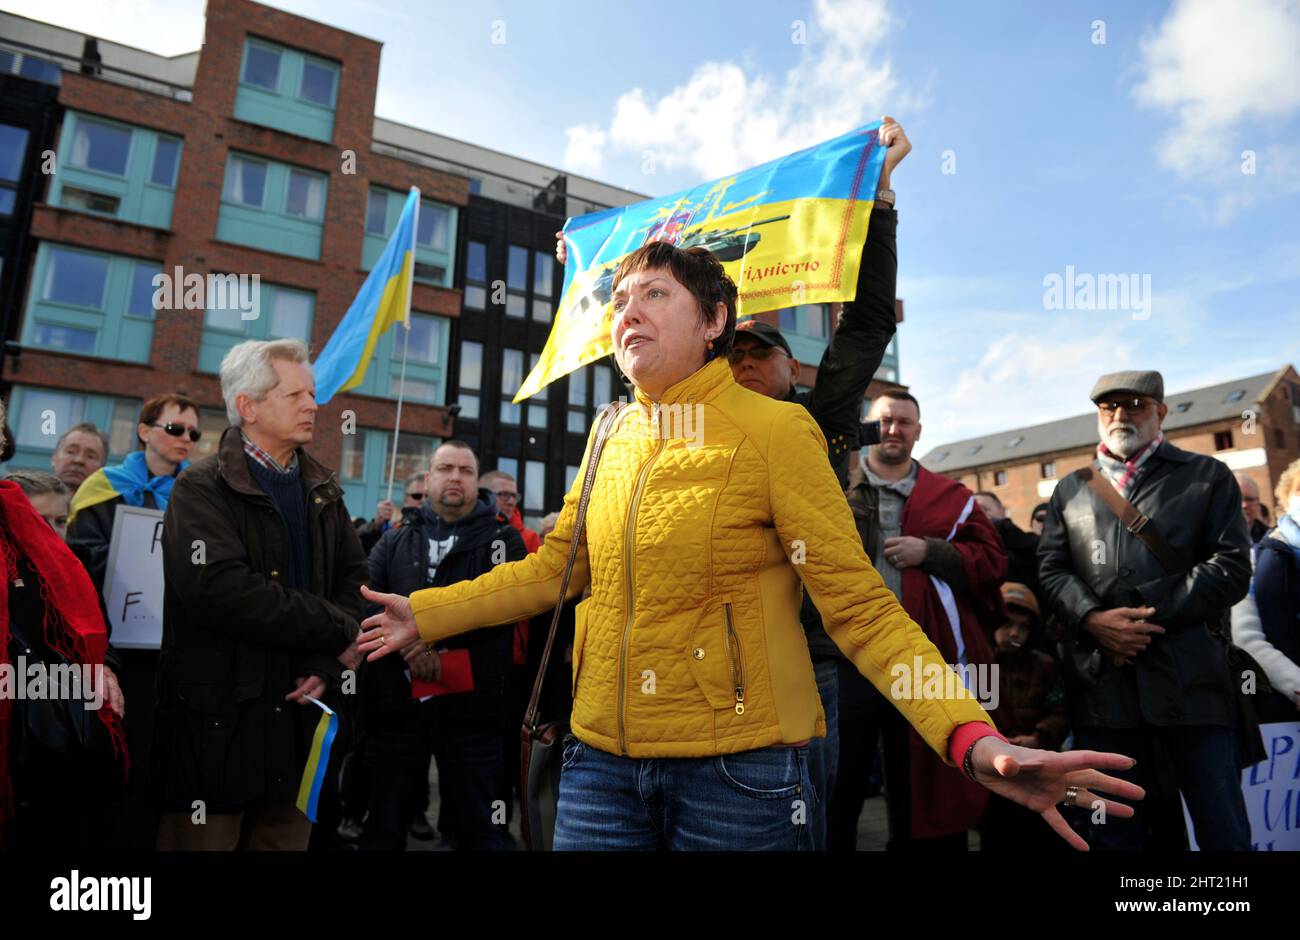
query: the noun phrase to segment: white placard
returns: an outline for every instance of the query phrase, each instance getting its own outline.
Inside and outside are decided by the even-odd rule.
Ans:
[[[158,510],[120,505],[116,509],[103,591],[113,646],[130,649],[159,649],[161,644],[164,585],[161,538],[164,512]]]
[[[1280,722],[1260,725],[1267,759],[1241,772],[1242,789],[1251,829],[1252,848],[1256,851],[1300,851],[1300,722]],[[1190,846],[1193,850],[1199,850],[1185,800],[1183,805]]]

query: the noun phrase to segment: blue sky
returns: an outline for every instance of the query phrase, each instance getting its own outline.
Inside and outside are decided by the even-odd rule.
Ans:
[[[1173,3],[898,2],[866,0],[660,2],[472,3],[287,0],[272,5],[383,41],[378,114],[658,195],[809,145],[890,112],[905,126],[915,148],[893,178],[899,201],[899,291],[908,308],[900,334],[901,376],[923,403],[922,452],[953,439],[1081,413],[1096,374],[1125,367],[1159,368],[1173,391],[1271,370],[1300,356],[1300,0],[1183,0]],[[59,4],[2,0],[3,8],[170,55],[193,49],[201,42],[203,4],[197,0],[66,0]],[[1130,310],[1049,310],[1044,305],[1044,279],[1069,267],[1082,274],[1150,276],[1149,316]]]

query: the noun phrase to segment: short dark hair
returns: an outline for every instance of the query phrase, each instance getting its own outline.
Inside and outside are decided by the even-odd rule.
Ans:
[[[717,302],[725,302],[727,313],[722,333],[713,340],[712,352],[716,356],[724,355],[730,351],[734,341],[738,292],[737,287],[714,254],[703,247],[681,249],[665,241],[654,241],[642,246],[623,258],[615,272],[612,283],[615,289],[628,276],[646,270],[665,269],[693,295],[699,308],[701,322],[707,326],[715,320]]]
[[[886,398],[894,400],[907,401],[912,403],[917,411],[918,421],[921,413],[919,402],[913,395],[908,392],[900,390],[887,390],[880,393],[879,398]]]
[[[992,500],[1000,507],[1005,508],[996,494],[986,491],[979,491],[973,495],[977,497],[986,497]]]
[[[479,460],[477,454],[472,446],[462,440],[456,439],[447,439],[440,443],[434,450],[434,452],[441,447],[448,446],[469,451],[474,458],[474,462],[476,473],[479,469]],[[431,453],[430,464],[432,460],[432,455]]]
[[[199,412],[199,405],[181,393],[166,393],[151,397],[143,403],[138,420],[140,424],[154,425],[163,411],[170,405],[176,405],[181,411],[193,410],[197,416]],[[144,441],[139,440],[139,449],[145,449]]]
[[[64,432],[56,441],[55,452],[59,450],[68,436],[75,432],[91,434],[99,438],[103,446],[105,460],[107,461],[111,446],[108,436],[103,432],[92,422],[81,422],[74,425]]]

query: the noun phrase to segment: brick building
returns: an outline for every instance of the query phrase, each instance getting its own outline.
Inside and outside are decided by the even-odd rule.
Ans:
[[[0,11],[0,71],[43,91],[44,130],[19,153],[27,201],[18,198],[0,291],[4,352],[0,379],[18,448],[11,465],[46,467],[57,435],[76,422],[89,419],[110,433],[112,463],[135,447],[135,419],[142,399],[160,391],[181,390],[202,405],[199,456],[212,451],[226,422],[216,371],[224,352],[243,339],[296,336],[322,349],[392,232],[407,188],[417,185],[423,194],[396,484],[424,468],[437,442],[454,435],[473,444],[485,468],[500,467],[515,473],[529,522],[558,507],[583,451],[587,429],[599,406],[622,393],[612,363],[593,363],[518,407],[508,400],[547,340],[563,276],[553,257],[553,234],[567,217],[642,200],[645,196],[374,115],[380,43],[246,0],[208,0],[202,50],[168,58]],[[339,473],[352,514],[368,516],[385,493],[400,379],[400,331],[390,331],[379,343],[363,384],[321,408],[313,452]],[[810,305],[761,315],[785,330],[810,385],[834,320],[831,305]],[[185,277],[257,275],[239,297],[190,295]],[[153,279],[161,273],[177,281],[161,309],[155,309]],[[877,374],[882,383],[897,384],[896,343]],[[45,176],[36,157],[46,147],[55,150],[54,173]],[[39,124],[33,105],[24,121]]]
[[[1300,455],[1300,374],[1290,364],[1275,371],[1165,396],[1169,411],[1162,427],[1168,440],[1182,449],[1216,457],[1235,471],[1246,472],[1260,487],[1262,502],[1273,511],[1273,489],[1281,472]],[[1098,442],[1096,411],[1084,415],[946,444],[929,451],[920,461],[926,468],[958,480],[973,490],[996,493],[1014,522],[1027,530],[1033,506],[1048,499],[1059,479],[1092,462]]]

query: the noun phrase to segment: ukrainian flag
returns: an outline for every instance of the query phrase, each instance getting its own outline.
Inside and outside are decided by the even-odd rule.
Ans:
[[[337,714],[317,699],[307,695],[308,700],[318,706],[323,712],[318,723],[300,784],[296,805],[313,824],[317,821],[318,805],[329,764],[331,747],[338,731],[339,721]]]
[[[402,321],[409,329],[409,314],[420,191],[412,187],[396,227],[384,251],[369,274],[356,297],[314,364],[317,403],[323,405],[336,394],[358,386],[363,380],[379,337],[392,325]]]
[[[611,338],[613,276],[622,259],[646,243],[665,240],[681,248],[702,247],[714,253],[738,288],[738,316],[802,305],[852,300],[856,292],[858,268],[886,150],[878,141],[878,121],[828,141],[759,166],[664,197],[569,219],[563,228],[568,255],[560,301],[546,347],[513,399],[516,403],[531,396],[553,380],[613,352]]]

